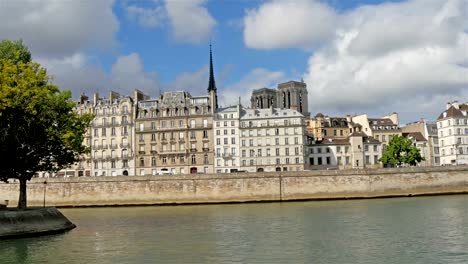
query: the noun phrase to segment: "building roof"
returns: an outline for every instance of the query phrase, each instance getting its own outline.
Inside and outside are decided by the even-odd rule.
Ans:
[[[291,109],[276,108],[256,109],[246,109],[244,108],[241,115],[241,119],[248,119],[269,118],[273,118],[294,117],[304,117],[301,113],[295,110]]]
[[[456,108],[453,105],[449,107],[446,111],[443,112],[439,115],[438,120],[441,120],[446,118],[450,118],[463,117],[464,115],[460,108],[461,109],[464,110],[464,109],[468,110],[468,105],[464,104],[461,104],[459,109]]]
[[[391,119],[387,118],[369,118],[369,124],[372,125],[376,125],[391,126],[396,125]]]
[[[402,135],[409,138],[413,138],[417,141],[427,141],[427,139],[419,132],[409,132],[407,133],[402,133]]]

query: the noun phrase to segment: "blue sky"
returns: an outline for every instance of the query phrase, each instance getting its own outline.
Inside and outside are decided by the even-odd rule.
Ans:
[[[30,47],[34,58],[47,68],[60,88],[72,90],[75,97],[82,93],[91,94],[95,92],[105,95],[112,89],[129,96],[135,87],[156,97],[163,90],[187,90],[194,94],[205,93],[208,79],[209,42],[213,44],[215,71],[221,103],[225,105],[237,102],[238,96],[246,105],[253,89],[264,87],[274,88],[279,82],[302,79],[308,84],[310,110],[312,114],[319,112],[334,116],[367,113],[371,116],[381,116],[394,111],[400,113],[402,123],[424,118],[432,120],[443,110],[446,102],[453,100],[466,101],[468,92],[468,0],[345,0],[121,0],[44,1],[22,0],[0,0],[0,39],[22,39]]]

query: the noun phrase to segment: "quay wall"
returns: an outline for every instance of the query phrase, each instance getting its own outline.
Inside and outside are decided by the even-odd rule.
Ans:
[[[126,205],[183,204],[277,201],[366,198],[463,193],[468,193],[468,166],[458,166],[454,167],[425,167],[361,170],[305,171],[295,172],[244,173],[173,176],[140,176],[49,178],[36,178],[28,182],[28,206],[43,206],[45,196],[45,205],[61,207]],[[0,183],[0,201],[9,200],[10,206],[16,206],[18,198],[18,183]]]

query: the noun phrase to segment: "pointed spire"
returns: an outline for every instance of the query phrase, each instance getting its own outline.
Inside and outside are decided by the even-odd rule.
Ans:
[[[209,79],[208,92],[213,91],[211,90],[216,91],[216,86],[215,82],[213,66],[212,53],[212,46],[210,42],[210,72]]]

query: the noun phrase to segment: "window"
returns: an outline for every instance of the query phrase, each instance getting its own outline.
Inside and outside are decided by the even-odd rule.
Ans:
[[[163,164],[167,164],[167,157],[163,156],[165,157],[162,157],[162,162]]]
[[[192,164],[196,164],[196,157],[197,156],[193,155],[191,157],[191,162]]]
[[[287,155],[288,157],[289,153],[289,148],[285,148],[285,155]]]
[[[156,158],[154,157],[152,157],[151,161],[151,165],[152,167],[156,166]]]
[[[208,131],[204,130],[203,133],[203,138],[207,139],[208,137]]]
[[[315,165],[314,162],[314,158],[312,157],[313,158],[309,158],[309,161],[310,165],[313,165],[311,166]]]
[[[280,154],[280,149],[278,148],[275,149],[276,156],[279,156]]]
[[[365,157],[365,164],[370,164],[370,157],[371,156],[367,155]]]
[[[234,137],[232,138],[231,139],[231,144],[236,144],[236,141]]]
[[[102,136],[106,136],[106,128],[102,128]]]
[[[318,157],[317,165],[318,163],[318,165],[322,165],[322,157]]]
[[[331,158],[330,157],[326,157],[326,164],[329,165],[331,164]]]
[[[242,157],[246,157],[246,150],[242,150]]]
[[[228,144],[228,138],[224,138],[224,143],[225,145]]]
[[[209,163],[208,156],[206,153],[204,156],[204,164],[208,164]]]
[[[342,165],[342,158],[341,157],[337,157],[337,163],[338,165]]]
[[[140,161],[140,166],[143,167],[144,167],[144,158],[141,158]]]

